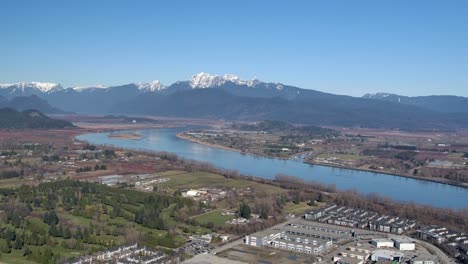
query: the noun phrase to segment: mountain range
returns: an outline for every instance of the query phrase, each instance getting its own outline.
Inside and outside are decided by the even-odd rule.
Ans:
[[[60,84],[46,83],[0,84],[0,95],[10,100],[15,97],[35,95],[47,101],[52,107],[78,113],[97,114],[136,114],[239,120],[261,120],[268,119],[318,125],[343,126],[354,126],[407,129],[450,129],[468,126],[468,98],[449,96],[415,97],[405,97],[393,95],[377,94],[357,97],[338,95],[300,88],[275,82],[264,82],[257,79],[243,80],[234,75],[213,75],[200,72],[187,81],[178,81],[167,87],[158,81],[147,83],[134,83],[109,87],[100,85],[64,88]]]
[[[33,109],[48,114],[63,114],[67,113],[67,112],[57,108],[53,107],[45,100],[36,95],[31,95],[27,96],[17,96],[10,99],[10,100],[0,95],[0,108],[9,108],[21,111]]]
[[[363,96],[363,98],[374,99],[383,101],[396,103],[416,106],[439,112],[448,113],[468,113],[468,98],[465,97],[446,95],[419,96],[413,97],[403,96],[395,94],[385,93],[377,93],[375,94],[367,94]]]

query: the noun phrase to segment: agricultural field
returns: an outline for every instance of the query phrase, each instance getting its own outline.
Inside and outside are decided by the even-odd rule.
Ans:
[[[285,159],[296,158],[302,158],[308,163],[386,173],[464,186],[468,186],[468,131],[409,132],[401,131],[339,127],[327,128],[293,125],[282,122],[266,121],[250,124],[230,124],[218,129],[186,132],[179,136],[186,139],[201,143],[248,153]]]

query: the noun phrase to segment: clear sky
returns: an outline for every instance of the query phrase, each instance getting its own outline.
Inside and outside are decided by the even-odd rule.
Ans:
[[[359,96],[369,92],[389,92],[407,95],[448,94],[468,96],[468,1],[447,0],[433,1],[428,0],[336,1],[329,0],[317,1],[253,1],[203,1],[136,1],[98,0],[94,1],[2,0],[0,5],[0,83],[39,81],[57,82],[65,86],[99,84],[112,85],[160,79],[166,86],[178,80],[187,80],[192,75],[201,71],[216,74],[232,73],[246,79],[256,76],[263,81],[274,81],[333,93]]]

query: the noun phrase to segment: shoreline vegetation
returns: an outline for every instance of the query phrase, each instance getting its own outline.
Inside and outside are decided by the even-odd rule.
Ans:
[[[278,159],[283,160],[288,160],[292,158],[286,158],[278,157],[270,155],[255,153],[247,152],[237,149],[228,147],[218,144],[211,143],[204,141],[192,138],[183,134],[188,131],[184,131],[184,132],[177,133],[176,136],[181,139],[185,140],[204,145],[212,147],[231,151],[236,152],[243,154],[246,154],[253,155],[261,157]]]
[[[435,178],[429,178],[411,175],[398,174],[386,171],[360,168],[356,168],[352,167],[328,164],[312,161],[304,159],[302,162],[309,164],[336,168],[341,169],[346,169],[358,171],[362,171],[374,173],[378,173],[401,177],[418,180],[431,182],[450,185],[453,186],[465,188],[468,188],[467,184],[452,182],[448,180],[441,179]],[[238,149],[232,148],[217,144],[210,143],[199,139],[195,139],[190,137],[183,134],[185,132],[181,132],[176,134],[177,137],[181,139],[208,146],[223,149],[232,151],[244,154],[254,155],[269,158],[288,160],[292,158],[284,158],[265,155],[254,153],[245,152]],[[293,155],[295,156],[301,155],[299,154]]]
[[[185,135],[183,134],[187,131],[176,133],[176,136],[181,139],[204,145],[221,149],[232,151],[244,154],[253,154],[251,153],[247,153],[242,151],[238,149],[232,148],[217,144],[210,143],[200,140],[195,139]],[[262,155],[257,155],[260,156]],[[263,156],[266,157],[268,156]]]
[[[10,215],[8,222],[2,222],[16,232],[18,238],[23,238],[24,231],[28,240],[23,244],[31,251],[29,256],[18,255],[21,251],[13,248],[11,253],[1,254],[5,263],[15,262],[20,263],[54,254],[57,262],[91,252],[96,247],[108,248],[115,245],[124,244],[133,239],[139,239],[146,246],[171,250],[182,246],[186,238],[195,234],[212,233],[230,234],[233,239],[268,228],[282,221],[291,213],[298,215],[326,204],[334,204],[367,210],[382,214],[393,215],[414,220],[423,225],[430,224],[442,225],[455,230],[468,230],[468,211],[464,209],[452,209],[392,200],[376,194],[362,194],[352,190],[337,190],[335,185],[318,183],[278,173],[272,180],[243,174],[233,170],[223,170],[208,163],[185,159],[172,153],[140,150],[102,144],[93,145],[75,137],[92,131],[84,129],[53,130],[57,136],[53,138],[55,148],[49,149],[50,139],[48,131],[4,131],[2,135],[10,141],[21,139],[17,144],[33,150],[33,157],[39,157],[38,164],[56,172],[66,169],[67,173],[59,177],[55,175],[30,178],[13,178],[16,182],[7,182],[2,187],[10,202],[1,204]],[[97,183],[102,176],[115,175],[133,175],[152,174],[155,179],[171,179],[158,184],[152,190],[144,191],[133,184],[141,178],[124,177],[125,181],[112,187]],[[199,203],[192,203],[179,195],[184,188],[198,189],[204,187],[214,190],[225,190],[227,194],[206,208]],[[252,212],[261,216],[263,220],[243,225],[225,225],[225,220],[220,210],[235,212],[241,204],[248,205]],[[100,160],[99,165],[105,165],[105,169],[76,171],[61,164],[72,151],[75,168],[84,168],[95,164],[94,158]],[[38,239],[45,248],[38,250],[30,234],[32,229],[40,230]],[[73,199],[65,199],[78,192],[84,201],[95,201],[91,206]],[[22,158],[16,155],[21,148],[15,148],[5,155],[11,155],[12,160]],[[47,157],[37,156],[45,148],[52,152]],[[72,242],[77,239],[85,240],[84,248]],[[28,197],[35,197],[39,201],[38,206]],[[19,204],[15,194],[25,198]],[[172,233],[170,226],[175,226],[179,232]],[[158,206],[164,203],[173,204],[166,207]],[[132,131],[119,131],[114,133],[132,133]],[[11,210],[11,205],[17,206],[18,210]],[[11,228],[12,224],[16,224],[18,228]],[[150,196],[158,199],[144,199]],[[31,175],[33,170],[24,172]],[[139,233],[147,234],[139,238]],[[46,255],[44,249],[51,254]]]
[[[144,137],[141,134],[133,132],[129,132],[131,133],[112,133],[108,135],[108,137],[121,139],[132,140],[140,140]]]
[[[305,160],[302,162],[313,165],[317,165],[336,168],[341,169],[346,169],[360,171],[375,173],[385,174],[388,175],[401,177],[406,178],[437,183],[450,185],[453,186],[465,188],[468,188],[468,184],[459,183],[453,182],[451,182],[448,180],[433,178],[429,178],[411,175],[406,175],[393,173],[386,171],[369,169],[361,168],[348,167],[344,166],[328,164],[313,161]]]
[[[246,175],[234,170],[225,170],[217,168],[208,163],[190,160],[186,160],[174,154],[166,152],[156,152],[140,150],[133,150],[131,151],[144,153],[157,156],[162,159],[189,164],[194,167],[193,170],[200,170],[220,175],[227,179],[242,179],[262,184],[265,184],[286,189],[290,195],[308,199],[312,198],[319,202],[333,203],[344,206],[348,206],[390,214],[415,220],[423,224],[433,224],[446,225],[454,228],[458,230],[466,230],[468,224],[465,220],[466,209],[454,209],[438,207],[410,202],[401,202],[374,193],[370,194],[361,194],[351,190],[338,190],[334,184],[323,184],[318,182],[308,181],[292,176],[281,174],[276,175],[274,179],[268,179],[257,177],[253,175]],[[431,218],[426,216],[431,214]]]

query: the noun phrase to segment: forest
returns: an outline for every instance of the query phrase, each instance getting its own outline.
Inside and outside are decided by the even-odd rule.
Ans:
[[[137,241],[142,244],[155,247],[174,248],[180,246],[183,241],[177,230],[179,224],[172,219],[181,208],[195,209],[198,205],[191,200],[177,196],[164,195],[155,193],[148,193],[125,189],[119,189],[95,183],[67,180],[40,184],[36,187],[24,186],[17,189],[0,189],[0,261],[8,262],[16,258],[42,263],[60,262],[78,254],[88,254],[110,247]],[[196,228],[182,224],[186,232],[192,232]]]
[[[10,108],[0,108],[0,128],[11,129],[54,129],[70,127],[74,127],[74,125],[67,121],[55,119],[51,118],[36,110],[26,110],[21,112]]]

